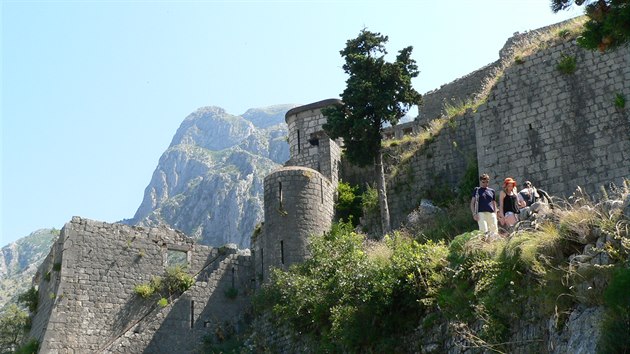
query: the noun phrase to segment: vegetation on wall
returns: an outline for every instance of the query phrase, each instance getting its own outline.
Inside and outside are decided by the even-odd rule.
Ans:
[[[312,258],[301,264],[294,265],[287,271],[275,270],[269,283],[261,290],[255,302],[257,311],[269,313],[280,323],[288,323],[296,331],[311,338],[323,352],[406,352],[416,350],[407,346],[406,338],[422,324],[427,333],[445,323],[452,335],[468,340],[471,346],[500,353],[509,351],[509,340],[522,316],[535,314],[541,320],[555,319],[555,326],[561,329],[576,304],[607,306],[608,316],[605,326],[617,335],[608,339],[603,335],[599,348],[613,347],[609,352],[620,352],[618,348],[626,348],[629,338],[630,296],[627,291],[630,278],[630,225],[619,208],[612,210],[606,202],[594,204],[588,196],[576,196],[571,202],[555,208],[538,228],[520,230],[510,237],[489,242],[477,231],[463,233],[447,241],[426,241],[411,230],[399,231],[379,242],[367,241],[365,236],[354,232],[350,223],[335,224],[330,233],[313,239],[311,246]],[[596,238],[607,234],[605,246],[594,251],[611,259],[609,265],[599,266],[584,262],[579,266],[567,260],[569,256],[581,252],[587,239]],[[625,185],[614,200],[622,200],[630,191]],[[544,342],[528,343],[531,350],[543,349]]]
[[[576,58],[573,56],[565,55],[563,54],[557,64],[556,67],[560,72],[567,75],[575,72],[577,65]]]
[[[167,267],[166,273],[164,277],[156,276],[152,277],[150,281],[146,283],[139,284],[134,287],[134,293],[139,296],[145,299],[153,298],[156,294],[159,297],[158,304],[164,308],[164,299],[179,295],[189,289],[195,282],[194,278],[186,272],[185,268],[181,266]]]
[[[554,12],[564,10],[574,5],[585,5],[585,12],[588,19],[580,36],[577,40],[578,45],[593,50],[597,49],[601,51],[611,50],[622,46],[630,41],[630,0],[551,0],[551,7]]]

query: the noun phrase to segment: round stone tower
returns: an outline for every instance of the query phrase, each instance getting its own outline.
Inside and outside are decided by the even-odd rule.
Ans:
[[[308,246],[308,238],[329,231],[334,217],[334,205],[336,197],[341,150],[338,144],[327,136],[322,127],[326,120],[321,111],[324,107],[342,104],[340,100],[330,99],[295,108],[287,112],[285,116],[289,132],[290,159],[283,168],[276,170],[264,179],[264,223],[261,232],[252,238],[253,260],[259,279],[267,280],[269,276],[269,269],[273,267],[286,269],[291,264],[301,262],[309,257]]]

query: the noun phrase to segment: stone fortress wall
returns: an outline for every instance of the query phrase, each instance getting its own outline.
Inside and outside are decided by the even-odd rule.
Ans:
[[[620,95],[630,102],[630,50],[626,47],[607,53],[594,52],[579,48],[573,40],[549,47],[525,58],[523,64],[511,64],[492,90],[486,102],[474,112],[469,110],[435,136],[432,141],[413,155],[406,170],[388,181],[388,195],[392,225],[396,226],[405,221],[406,215],[417,206],[430,189],[445,185],[456,188],[471,162],[477,161],[478,170],[491,176],[491,187],[499,190],[504,177],[514,177],[519,183],[529,180],[552,195],[561,198],[569,197],[578,186],[591,195],[599,194],[601,187],[613,183],[619,186],[630,177],[630,106],[622,109],[615,106],[615,96]],[[475,96],[474,83],[480,83],[481,72],[490,73],[497,62],[424,96],[425,104],[418,119],[386,131],[386,136],[396,137],[421,132],[425,123],[422,118],[437,114],[439,103]],[[546,30],[561,26],[562,23],[511,37],[501,51],[502,60],[507,59],[515,44],[526,41]],[[571,74],[564,74],[557,69],[557,65],[564,56],[575,57],[577,70]],[[357,172],[344,172],[355,184]]]
[[[214,248],[197,244],[180,232],[168,229],[132,227],[120,224],[111,224],[74,217],[63,229],[49,256],[39,269],[39,304],[30,335],[40,341],[40,353],[138,353],[146,350],[153,353],[193,352],[208,334],[228,327],[238,330],[242,325],[243,309],[248,307],[252,276],[249,251],[238,251],[235,246]],[[155,276],[163,276],[165,269],[175,263],[188,266],[188,272],[195,277],[195,284],[181,296],[170,298],[167,307],[157,306],[158,297],[144,299],[133,292],[135,286],[149,281]],[[235,299],[225,295],[232,287],[239,293]]]
[[[620,95],[630,102],[630,47],[621,48],[613,52],[600,53],[579,48],[571,41],[541,51],[525,59],[524,63],[511,66],[497,84],[486,104],[480,106],[474,116],[479,170],[489,173],[496,186],[507,176],[515,177],[518,182],[530,180],[553,195],[568,196],[579,186],[590,194],[598,193],[600,187],[612,182],[620,186],[624,178],[630,178],[630,108],[627,103],[625,109],[615,106],[615,98]],[[569,74],[563,74],[556,67],[564,57],[576,58],[576,71]]]
[[[265,221],[252,240],[251,255],[232,246],[214,248],[196,244],[179,232],[161,228],[149,229],[97,222],[76,217],[66,225],[35,280],[39,285],[39,305],[30,335],[40,341],[40,352],[51,353],[103,352],[108,353],[148,352],[156,353],[193,352],[206,336],[242,328],[250,303],[249,295],[258,280],[268,279],[270,267],[285,268],[308,257],[306,245],[310,236],[326,232],[332,224],[338,176],[352,175],[341,167],[341,147],[323,132],[324,117],[320,109],[332,104],[341,104],[340,100],[325,100],[290,110],[286,116],[289,132],[290,161],[265,178]],[[568,196],[578,184],[593,194],[602,184],[630,177],[630,108],[620,109],[613,104],[616,94],[630,98],[630,52],[627,47],[606,54],[583,51],[572,42],[547,48],[506,71],[485,104],[456,118],[411,157],[407,166],[388,182],[390,210],[394,227],[403,222],[406,215],[418,205],[422,196],[438,185],[456,186],[472,163],[478,162],[479,171],[491,174],[495,189],[504,177],[513,176],[520,182],[528,178],[554,195]],[[133,292],[134,287],[164,273],[170,259],[169,254],[179,255],[188,265],[188,272],[196,278],[194,286],[163,308],[156,305],[156,299],[144,300]],[[425,96],[425,117],[436,116],[437,102],[471,96],[482,75],[478,73],[461,79]],[[578,68],[574,74],[562,74],[555,68],[562,55],[575,56]],[[420,132],[425,124],[420,119],[391,129],[394,136]],[[238,290],[235,298],[225,296],[230,289]],[[362,178],[360,172],[353,175],[357,182]]]

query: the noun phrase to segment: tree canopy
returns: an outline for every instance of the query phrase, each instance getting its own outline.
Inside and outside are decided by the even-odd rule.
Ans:
[[[323,113],[328,117],[324,129],[334,139],[343,137],[346,154],[350,161],[361,166],[372,164],[380,151],[381,134],[384,124],[390,122],[393,126],[406,114],[413,105],[421,104],[421,95],[412,88],[411,79],[419,74],[418,68],[411,56],[412,46],[400,50],[394,62],[387,62],[384,57],[387,53],[385,46],[388,40],[386,36],[363,29],[355,39],[348,40],[344,49],[339,52],[345,59],[344,70],[349,76],[346,82],[347,86],[341,95],[344,105],[326,108]]]
[[[582,34],[577,40],[579,45],[585,48],[593,50],[598,49],[601,51],[617,48],[630,42],[630,0],[551,0],[551,8],[553,12],[564,10],[574,5],[586,5],[586,14],[589,19]]]

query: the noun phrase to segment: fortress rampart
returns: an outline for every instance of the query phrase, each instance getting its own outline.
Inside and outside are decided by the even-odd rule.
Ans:
[[[214,333],[214,329],[228,325],[238,329],[246,306],[252,277],[248,252],[239,251],[234,247],[213,248],[197,244],[180,232],[168,229],[132,227],[120,224],[111,224],[74,217],[62,230],[61,234],[51,253],[39,270],[39,308],[33,320],[31,335],[39,340],[41,353],[120,353],[141,352],[146,349],[153,353],[192,352],[208,333]],[[166,268],[175,264],[184,265],[195,280],[194,285],[181,296],[170,298],[167,307],[157,306],[157,298],[145,299],[135,294],[134,287],[156,276],[163,276]],[[235,299],[229,298],[224,293],[232,287],[239,292]]]
[[[197,244],[180,232],[164,228],[145,228],[103,223],[75,217],[66,225],[34,280],[39,290],[39,304],[30,335],[39,340],[41,353],[187,353],[196,351],[203,340],[231,331],[239,332],[243,328],[252,290],[256,281],[268,278],[270,267],[285,268],[308,257],[308,238],[328,231],[333,221],[338,176],[354,183],[372,182],[373,168],[366,173],[341,166],[341,147],[321,129],[326,120],[320,109],[342,103],[334,98],[295,108],[286,113],[289,136],[290,159],[284,166],[266,177],[264,183],[265,221],[252,239],[251,250],[240,251],[233,245],[215,248]],[[456,117],[406,161],[387,184],[392,225],[400,225],[408,213],[419,205],[421,198],[443,186],[455,189],[472,163],[492,177],[492,187],[497,188],[504,177],[511,176],[521,182],[527,178],[556,196],[569,196],[578,185],[590,193],[597,193],[602,185],[630,177],[630,107],[615,106],[615,96],[630,98],[630,50],[626,47],[607,53],[590,52],[578,48],[573,41],[546,48],[508,69],[476,112],[468,111]],[[173,264],[184,265],[194,280],[193,286],[179,296],[174,296],[165,307],[157,306],[157,298],[143,299],[134,292],[134,287],[164,273]],[[425,96],[424,117],[438,117],[443,100],[466,98],[476,93],[491,65]],[[421,117],[417,121],[396,127],[390,133],[397,136],[421,132],[425,123]],[[576,58],[576,71],[565,75],[557,69],[558,62],[566,57]]]

